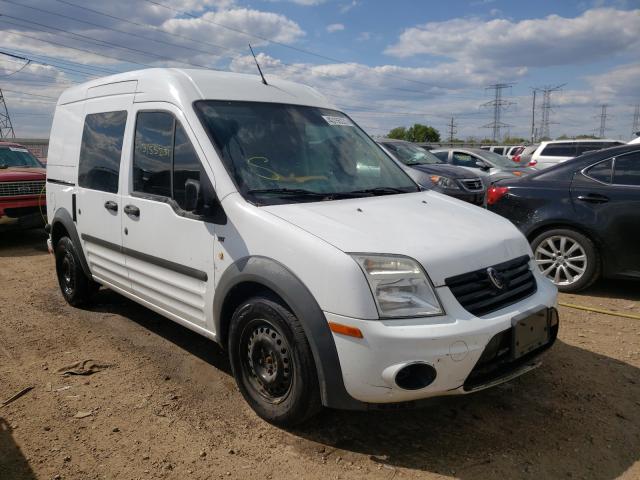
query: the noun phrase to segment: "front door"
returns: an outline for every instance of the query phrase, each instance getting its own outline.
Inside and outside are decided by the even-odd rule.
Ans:
[[[640,278],[640,205],[640,152],[631,152],[599,163],[586,170],[584,174],[577,173],[572,185],[572,198],[576,211],[578,222],[591,225],[593,229],[604,232],[602,240],[606,247],[605,268],[612,273],[621,273]]]
[[[122,247],[121,229],[122,207],[119,180],[121,162],[128,112],[132,103],[132,94],[87,100],[85,108],[85,119],[79,157],[75,210],[77,227],[91,272],[101,283],[125,290],[129,290],[129,284]]]
[[[212,327],[212,303],[214,279],[214,240],[213,225],[202,220],[187,204],[185,184],[190,181],[204,182],[209,177],[203,167],[203,155],[182,113],[170,104],[162,104],[140,106],[134,114],[135,128],[133,144],[128,163],[129,179],[127,188],[123,195],[123,246],[133,293],[153,308],[181,323],[209,330],[207,323]]]

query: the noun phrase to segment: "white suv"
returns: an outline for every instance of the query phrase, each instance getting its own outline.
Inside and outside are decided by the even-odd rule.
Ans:
[[[255,76],[201,70],[151,69],[94,80],[63,92],[58,102],[51,133],[47,173],[47,204],[51,247],[63,296],[72,306],[87,302],[101,284],[227,347],[237,385],[250,406],[264,419],[284,426],[299,423],[324,406],[351,409],[475,391],[502,382],[538,366],[538,355],[552,344],[557,334],[556,288],[538,272],[527,240],[508,220],[444,195],[420,189],[352,120],[309,87],[274,79],[266,86]]]
[[[566,140],[542,141],[537,148],[531,155],[531,159],[529,165],[539,169],[543,169],[562,162],[580,155],[588,151],[598,150],[624,144],[625,143],[615,140],[599,139],[585,140]]]

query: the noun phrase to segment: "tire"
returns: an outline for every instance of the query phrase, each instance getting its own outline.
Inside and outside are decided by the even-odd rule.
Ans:
[[[564,229],[554,229],[543,232],[534,238],[531,244],[535,260],[542,273],[556,285],[559,291],[568,293],[575,292],[588,288],[599,278],[601,271],[601,261],[599,253],[592,240],[577,230]],[[584,260],[579,259],[584,256]]]
[[[258,296],[245,301],[236,309],[231,320],[228,347],[232,371],[240,391],[251,408],[263,419],[278,426],[289,427],[302,423],[321,410],[321,405],[316,367],[309,344],[300,322],[290,310],[277,299],[266,296]]]
[[[88,303],[99,288],[99,284],[86,276],[82,268],[76,248],[69,237],[62,237],[58,242],[55,248],[55,254],[56,272],[62,295],[69,304],[73,306],[78,306]]]

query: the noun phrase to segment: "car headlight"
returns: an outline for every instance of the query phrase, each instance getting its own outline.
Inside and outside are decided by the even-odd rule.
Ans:
[[[423,269],[415,260],[404,256],[369,254],[353,254],[352,256],[364,273],[372,292],[380,317],[385,318],[413,317],[443,315],[444,313],[438,298],[430,281]]]
[[[433,184],[438,187],[445,189],[451,189],[458,190],[460,189],[456,182],[452,179],[448,177],[437,175],[431,175],[430,178]]]

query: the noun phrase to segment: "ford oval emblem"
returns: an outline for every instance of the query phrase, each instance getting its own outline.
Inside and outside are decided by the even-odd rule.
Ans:
[[[502,290],[506,287],[504,276],[493,267],[489,267],[486,271],[489,279],[493,286],[498,290]]]

